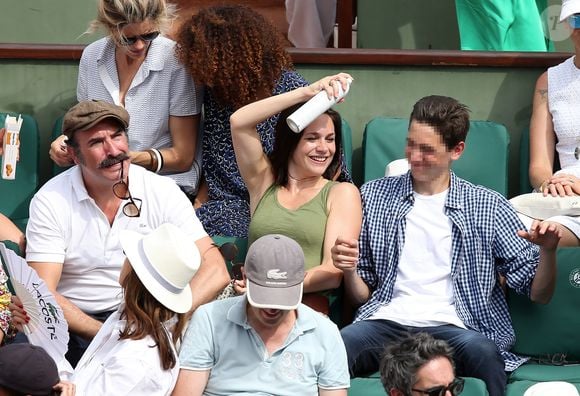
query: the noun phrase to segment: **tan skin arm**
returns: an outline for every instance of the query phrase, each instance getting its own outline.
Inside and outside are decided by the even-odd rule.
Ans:
[[[357,268],[359,253],[358,244],[358,240],[353,238],[350,239],[338,237],[335,242],[331,250],[333,262],[335,267],[343,271],[345,288],[349,300],[357,307],[365,303],[371,297],[371,291],[367,285],[357,273]]]
[[[310,269],[306,272],[304,284],[304,292],[307,293],[332,289],[339,287],[342,279],[343,271],[333,265],[333,259],[331,250],[336,240],[339,236],[347,239],[357,239],[360,233],[362,218],[361,198],[357,188],[353,185],[349,183],[341,183],[332,187],[330,191],[327,203],[329,212],[325,233],[323,261],[321,265]]]
[[[25,240],[25,236],[15,224],[7,217],[1,214],[0,215],[0,240],[8,240],[13,242],[17,244],[21,252],[24,253],[26,245]]]
[[[205,370],[201,371],[195,370],[180,369],[176,385],[172,393],[172,396],[202,396],[209,379],[210,370]]]
[[[163,157],[163,171],[172,172],[185,172],[190,170],[195,156],[200,115],[193,116],[169,116],[169,128],[172,140],[172,147],[161,149],[160,151]],[[142,151],[132,151],[130,155],[132,163],[143,166],[149,169],[151,164],[151,159],[149,153]]]
[[[542,221],[534,220],[529,231],[518,230],[519,236],[539,246],[540,246],[540,260],[531,286],[530,299],[534,302],[541,304],[547,304],[550,300],[555,290],[556,278],[556,249],[562,236],[562,232],[558,224],[548,221]]]
[[[233,113],[230,119],[232,138],[237,163],[242,177],[248,189],[250,197],[250,208],[251,214],[265,191],[274,181],[273,172],[269,161],[264,153],[256,128],[259,123],[295,104],[306,101],[322,90],[326,90],[329,96],[338,96],[338,88],[337,84],[329,85],[330,81],[340,78],[343,90],[347,87],[346,78],[350,78],[349,74],[341,73],[333,76],[326,77],[309,86],[300,88],[278,95],[272,96],[244,106]]]
[[[536,83],[533,99],[533,108],[530,125],[530,158],[529,171],[530,183],[535,189],[539,189],[542,184],[546,187],[546,182],[552,176],[556,142],[554,129],[551,115],[548,108],[548,76],[546,71],[538,79]]]
[[[58,303],[63,310],[65,318],[67,321],[69,330],[79,335],[90,341],[97,333],[101,327],[102,323],[86,314],[66,298],[56,291],[57,286],[60,280],[63,264],[57,263],[31,262],[29,264],[45,282],[50,290],[55,296]]]
[[[347,396],[347,389],[339,389],[327,390],[319,388],[319,396]]]
[[[219,250],[214,244],[210,237],[204,237],[195,242],[202,256],[202,261],[200,267],[190,283],[192,289],[193,301],[192,312],[200,306],[213,300],[224,288],[230,280],[224,259]]]

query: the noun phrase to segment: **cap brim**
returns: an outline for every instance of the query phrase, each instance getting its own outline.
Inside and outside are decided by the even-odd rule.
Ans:
[[[162,287],[159,283],[150,273],[147,269],[143,261],[147,259],[143,251],[141,241],[145,235],[139,233],[134,231],[126,230],[120,233],[120,241],[126,256],[135,272],[145,287],[153,296],[156,300],[169,309],[177,313],[184,313],[189,311],[192,306],[192,293],[189,284],[179,293],[173,293]]]
[[[572,15],[576,13],[580,13],[580,6],[576,5],[576,7],[575,8],[573,4],[568,3],[568,4],[562,6],[559,21],[561,22],[565,20]]]
[[[290,310],[296,309],[301,302],[303,290],[303,281],[296,285],[284,288],[280,288],[264,287],[252,282],[251,280],[247,279],[247,297],[249,304],[257,308],[271,309]]]

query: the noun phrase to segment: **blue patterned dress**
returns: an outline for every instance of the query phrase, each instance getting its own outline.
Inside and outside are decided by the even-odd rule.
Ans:
[[[195,211],[205,229],[210,236],[217,235],[240,237],[247,237],[250,218],[249,201],[249,194],[237,166],[231,135],[229,119],[234,110],[230,107],[222,107],[217,103],[207,90],[204,99],[204,128],[202,145],[203,155],[202,165],[203,173],[208,189],[208,201]],[[273,91],[274,96],[289,91],[309,84],[297,71],[284,71]],[[258,125],[258,131],[265,153],[270,154],[273,148],[275,133],[275,127],[279,116],[276,115]]]

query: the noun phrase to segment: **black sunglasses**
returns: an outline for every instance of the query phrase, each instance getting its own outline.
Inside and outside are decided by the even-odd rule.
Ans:
[[[138,35],[129,37],[122,37],[120,41],[121,45],[126,46],[130,46],[134,45],[137,41],[137,40],[141,40],[145,42],[145,43],[149,43],[155,39],[160,35],[160,31],[156,31],[148,33],[142,35]]]
[[[430,396],[445,396],[446,391],[449,391],[453,396],[457,396],[463,391],[464,387],[464,382],[465,382],[463,378],[455,378],[449,385],[445,386],[441,385],[424,390],[416,389],[411,389],[412,391],[417,392]]]
[[[133,198],[130,193],[127,183],[123,180],[124,167],[122,162],[121,173],[120,181],[113,185],[113,192],[116,197],[125,200],[130,200],[123,207],[122,212],[128,217],[139,217],[140,213],[141,199]]]

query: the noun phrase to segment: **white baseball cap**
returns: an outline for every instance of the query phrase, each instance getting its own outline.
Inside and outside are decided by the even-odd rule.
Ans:
[[[560,16],[560,22],[564,21],[566,19],[572,15],[575,14],[580,13],[580,0],[563,0],[562,2],[562,6]]]

